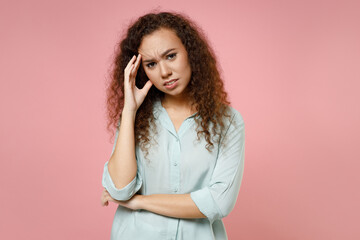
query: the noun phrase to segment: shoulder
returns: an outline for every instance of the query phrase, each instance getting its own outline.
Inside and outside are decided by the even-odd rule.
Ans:
[[[236,125],[234,126],[244,125],[244,120],[241,113],[238,110],[233,107],[229,105],[227,107],[227,114],[230,116],[227,121],[230,128],[230,125]]]
[[[230,117],[225,117],[224,127],[225,127],[221,137],[222,139],[220,143],[220,148],[222,152],[231,151],[236,151],[244,144],[245,134],[245,127],[244,120],[240,112],[236,109],[228,105],[227,104],[226,111],[226,115]]]

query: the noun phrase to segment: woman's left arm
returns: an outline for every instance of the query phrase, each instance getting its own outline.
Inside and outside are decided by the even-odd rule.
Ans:
[[[150,195],[141,195],[140,202],[140,208],[148,211],[167,216],[177,218],[206,218],[206,216],[202,213],[200,211],[192,199],[191,200],[190,194],[154,194]]]
[[[102,197],[102,206],[108,205],[108,201],[111,201],[128,208],[135,210],[143,209],[151,212],[166,216],[177,218],[206,218],[206,216],[202,213],[200,211],[192,199],[191,200],[190,194],[162,194],[142,195],[136,194],[130,199],[126,201],[120,201],[113,199],[105,189],[104,189]]]

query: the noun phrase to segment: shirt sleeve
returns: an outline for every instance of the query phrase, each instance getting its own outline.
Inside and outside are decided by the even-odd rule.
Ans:
[[[192,199],[200,210],[208,219],[212,223],[216,220],[226,217],[233,209],[235,205],[240,188],[243,174],[244,166],[245,131],[244,121],[240,113],[236,109],[231,120],[230,125],[227,130],[220,146],[218,158],[210,181],[209,185],[198,190],[191,192],[190,195]]]
[[[124,187],[120,189],[116,188],[114,183],[109,173],[108,168],[108,161],[107,161],[104,166],[102,181],[102,185],[109,193],[111,197],[115,199],[120,201],[124,201],[128,200],[140,189],[142,185],[142,180],[143,182],[140,172],[140,165],[137,161],[137,173],[133,180],[127,185]],[[116,144],[119,132],[118,128],[116,132],[115,140],[111,155],[112,155],[115,149]],[[137,156],[136,159],[137,160]]]

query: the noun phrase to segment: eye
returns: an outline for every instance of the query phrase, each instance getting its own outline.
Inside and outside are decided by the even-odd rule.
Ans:
[[[152,63],[148,63],[146,66],[149,68],[152,68],[154,66],[150,64],[156,64],[154,62],[150,62]]]
[[[175,58],[176,54],[177,53],[171,53],[173,54],[170,54],[167,56],[171,58],[169,59],[171,59]]]
[[[178,53],[172,53],[168,55],[167,54],[167,58],[171,60],[175,58],[177,54]],[[157,63],[153,62],[151,62],[145,65],[147,66],[145,67],[149,68],[153,68],[155,66],[153,65]]]

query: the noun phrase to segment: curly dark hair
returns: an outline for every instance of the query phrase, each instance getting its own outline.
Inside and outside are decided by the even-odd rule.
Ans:
[[[134,55],[138,55],[138,49],[144,36],[148,35],[161,28],[173,30],[179,38],[187,51],[192,73],[190,81],[187,88],[192,106],[196,106],[197,114],[200,118],[195,118],[197,126],[197,141],[202,134],[207,142],[206,148],[209,152],[214,146],[213,142],[219,143],[221,138],[221,133],[224,128],[224,117],[231,117],[227,113],[229,102],[225,91],[223,82],[220,76],[214,52],[207,42],[207,38],[201,29],[184,14],[172,12],[152,12],[138,18],[128,29],[125,36],[117,45],[109,83],[107,90],[107,99],[108,121],[107,129],[114,134],[114,129],[118,129],[124,102],[124,70],[128,63]],[[153,104],[158,98],[163,99],[164,93],[160,91],[153,85],[137,111],[135,119],[135,138],[137,143],[140,143],[142,150],[148,149],[150,140],[149,135],[150,122],[154,127]],[[141,89],[144,86],[148,79],[142,65],[140,65],[136,77],[136,86]]]

